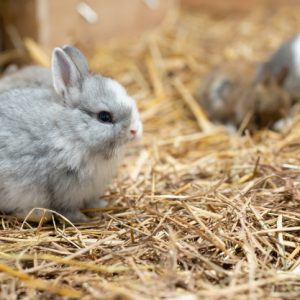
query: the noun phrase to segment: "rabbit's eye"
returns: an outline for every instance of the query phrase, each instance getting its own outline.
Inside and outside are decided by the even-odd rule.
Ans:
[[[99,118],[97,119],[104,123],[113,123],[113,118],[111,113],[107,111],[101,111],[102,112],[99,112],[97,117]]]

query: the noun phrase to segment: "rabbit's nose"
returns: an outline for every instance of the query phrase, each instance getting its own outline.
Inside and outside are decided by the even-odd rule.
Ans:
[[[137,131],[136,129],[130,129],[130,133],[134,136],[136,135]]]

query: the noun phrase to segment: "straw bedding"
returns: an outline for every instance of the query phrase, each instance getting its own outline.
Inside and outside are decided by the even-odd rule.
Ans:
[[[93,70],[100,71],[121,81],[138,101],[144,123],[145,133],[142,140],[129,148],[127,157],[105,198],[110,201],[108,207],[92,212],[99,217],[87,224],[75,225],[60,223],[58,218],[48,223],[35,224],[17,221],[12,217],[1,217],[0,252],[0,265],[1,299],[59,299],[65,297],[87,299],[175,299],[185,300],[206,299],[295,299],[300,296],[300,192],[300,118],[295,116],[292,124],[281,132],[261,131],[253,135],[227,134],[223,127],[210,123],[195,102],[195,92],[205,73],[211,66],[224,60],[244,59],[251,62],[263,59],[300,26],[299,11],[294,9],[275,11],[262,9],[246,16],[230,15],[226,16],[214,15],[205,12],[172,14],[160,30],[146,34],[138,40],[122,42],[118,41],[86,50]]]

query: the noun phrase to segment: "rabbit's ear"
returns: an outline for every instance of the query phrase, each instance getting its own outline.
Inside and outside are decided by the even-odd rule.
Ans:
[[[289,74],[289,68],[287,66],[283,66],[281,69],[275,76],[276,83],[280,86],[283,86],[284,85],[287,78]]]
[[[66,97],[68,93],[70,88],[74,88],[74,87],[79,89],[81,85],[81,77],[79,72],[76,66],[67,54],[60,48],[54,48],[52,56],[52,75],[54,88],[57,93],[62,96]]]
[[[268,62],[264,62],[257,65],[256,73],[254,77],[254,84],[258,84],[269,85],[269,84],[271,80],[271,71]]]
[[[73,46],[69,45],[66,45],[62,48],[64,51],[71,59],[76,66],[82,77],[86,76],[89,72],[89,68],[88,63],[85,57],[81,51],[77,48]]]

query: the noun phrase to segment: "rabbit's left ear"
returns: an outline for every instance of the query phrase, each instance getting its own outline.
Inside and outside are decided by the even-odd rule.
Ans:
[[[52,75],[54,88],[57,94],[61,95],[62,97],[67,98],[71,88],[76,88],[80,89],[81,85],[81,76],[79,70],[67,54],[60,48],[54,48],[52,56],[52,65],[51,67],[52,71]]]

